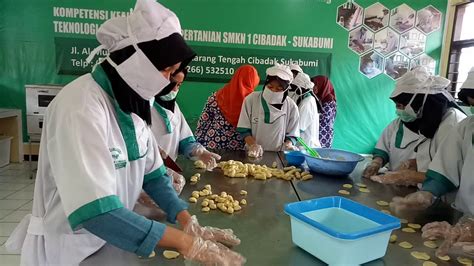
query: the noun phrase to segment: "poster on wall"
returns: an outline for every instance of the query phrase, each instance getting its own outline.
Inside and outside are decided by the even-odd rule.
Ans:
[[[441,28],[442,13],[431,5],[417,10],[404,3],[390,10],[381,3],[377,2],[364,9],[352,0],[339,6],[337,10],[337,23],[348,31],[348,48],[359,55],[359,72],[366,77],[371,79],[383,73],[396,81],[410,69],[419,66],[425,66],[432,74],[436,73],[436,61],[425,53],[429,35]]]

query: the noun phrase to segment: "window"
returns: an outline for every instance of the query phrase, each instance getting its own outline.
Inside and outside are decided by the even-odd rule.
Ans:
[[[466,80],[468,71],[474,66],[474,3],[467,3],[456,6],[454,26],[450,53],[448,71],[447,76],[452,82],[450,90],[453,95],[456,96],[463,82]]]

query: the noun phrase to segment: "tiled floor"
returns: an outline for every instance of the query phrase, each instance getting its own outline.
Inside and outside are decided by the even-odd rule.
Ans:
[[[17,254],[12,254],[8,253],[3,245],[17,225],[25,215],[31,213],[34,187],[34,180],[30,179],[30,173],[28,163],[21,164],[13,164],[0,168],[0,265],[4,266],[15,266],[20,264],[20,256]]]

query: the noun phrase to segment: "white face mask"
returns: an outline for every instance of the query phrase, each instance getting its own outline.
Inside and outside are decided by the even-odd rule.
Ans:
[[[415,98],[416,98],[417,94],[414,94],[407,106],[404,108],[406,115],[407,115],[411,117],[415,117],[418,119],[422,117],[424,105],[428,96],[429,92],[426,92],[425,96],[424,97],[423,102],[421,106],[418,111],[416,113],[411,105]]]
[[[165,95],[161,96],[160,97],[161,100],[166,101],[170,101],[174,100],[177,96],[178,92],[176,91],[171,91],[171,92]]]
[[[284,96],[284,91],[278,92],[274,92],[269,89],[266,86],[265,89],[263,91],[263,96],[266,101],[270,104],[282,104]]]
[[[146,100],[150,100],[170,83],[154,65],[137,45],[136,38],[133,44],[136,51],[133,55],[119,65],[116,65],[108,56],[106,59],[115,69],[123,80],[141,97]],[[129,36],[132,36],[129,23],[128,26],[128,32]]]

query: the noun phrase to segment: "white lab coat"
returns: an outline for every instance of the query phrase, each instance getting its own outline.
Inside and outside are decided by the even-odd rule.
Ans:
[[[90,73],[80,77],[63,88],[48,107],[45,117],[34,196],[32,214],[25,217],[12,234],[7,244],[10,250],[21,250],[21,265],[77,265],[91,255],[100,256],[103,247],[109,246],[105,241],[85,230],[80,228],[80,224],[84,221],[122,206],[132,210],[138,198],[144,181],[152,175],[163,175],[166,171],[150,129],[143,120],[134,114],[128,115],[115,108],[116,102],[109,96],[111,90],[104,89],[104,72],[100,72],[101,81],[96,81]],[[108,256],[107,260],[110,265],[127,265],[127,261],[121,261],[119,257]]]
[[[298,108],[294,102],[287,96],[280,110],[267,103],[262,96],[262,91],[254,92],[247,96],[244,101],[240,115],[238,125],[238,129],[250,129],[252,135],[256,140],[257,144],[261,145],[265,151],[281,151],[286,137],[299,137],[299,115]]]
[[[309,147],[321,147],[319,136],[319,115],[316,100],[313,96],[309,95],[303,98],[298,106],[300,118],[299,123],[300,129],[300,133],[301,137]]]
[[[449,133],[451,129],[457,125],[457,124],[467,116],[459,110],[455,108],[449,108],[444,116],[442,121],[439,126],[437,131],[432,139],[428,139],[420,134],[420,138],[417,144],[416,155],[417,168],[418,172],[426,172],[430,163],[435,155],[439,147]]]
[[[173,112],[160,106],[155,102],[151,112],[152,120],[152,124],[151,129],[159,145],[166,153],[170,158],[174,160],[178,157],[179,149],[185,147],[190,142],[194,142],[195,140],[194,136],[181,111],[177,103]]]
[[[454,204],[455,208],[467,214],[474,215],[474,141],[473,137],[474,133],[474,116],[470,116],[462,121],[450,131],[444,142],[440,146],[434,158],[429,167],[429,175],[434,175],[449,180],[454,186],[458,188]]]
[[[403,162],[411,159],[415,159],[415,148],[420,135],[412,131],[403,124],[400,118],[397,118],[390,123],[384,130],[375,147],[374,154],[379,155],[384,158],[384,161],[389,163],[389,170],[393,171],[398,169]]]

